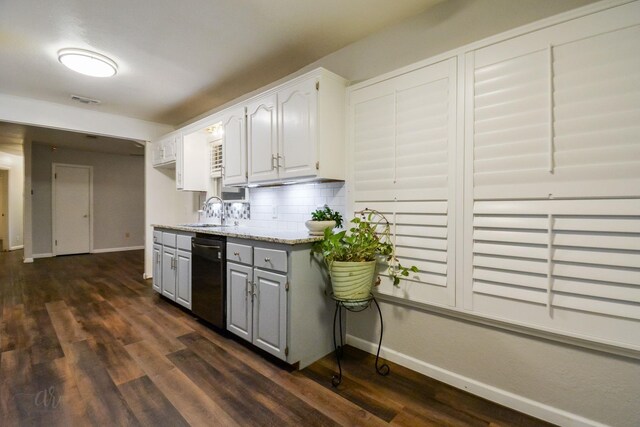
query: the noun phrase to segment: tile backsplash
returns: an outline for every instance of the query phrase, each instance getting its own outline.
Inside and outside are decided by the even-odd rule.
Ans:
[[[252,226],[262,228],[271,228],[279,230],[302,231],[306,230],[304,223],[311,218],[310,213],[316,209],[327,204],[330,208],[340,212],[345,219],[345,182],[331,182],[329,183],[315,183],[288,185],[273,187],[251,188],[249,197],[251,208],[250,222],[242,222]]]
[[[250,212],[250,204],[241,202],[225,202],[224,204],[225,220],[249,220],[251,215]],[[205,212],[205,218],[207,221],[220,219],[221,209],[219,203],[212,203],[207,208]]]

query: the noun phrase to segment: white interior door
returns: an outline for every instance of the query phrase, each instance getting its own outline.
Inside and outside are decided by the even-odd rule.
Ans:
[[[89,253],[91,249],[91,167],[87,166],[53,164],[53,171],[53,251],[54,255]]]

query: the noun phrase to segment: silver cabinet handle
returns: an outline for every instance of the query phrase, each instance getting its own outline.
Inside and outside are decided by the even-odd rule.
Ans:
[[[268,263],[271,262],[271,261],[269,257],[265,257],[264,260],[264,262]]]
[[[278,163],[278,159],[276,155],[272,155],[271,162],[271,169],[273,170],[279,167]]]
[[[240,254],[239,252],[234,252],[233,254],[234,256],[238,256],[239,258]]]
[[[245,299],[246,299],[252,295],[252,291],[249,288],[250,285],[252,285],[248,278],[247,280],[246,278],[246,292]]]
[[[257,291],[256,293],[257,285],[254,281],[253,283],[252,290],[253,291],[252,295],[253,297],[257,297]]]
[[[278,154],[277,157],[277,167],[278,169],[282,167],[284,167],[284,156],[282,156]],[[282,159],[283,163],[283,165],[280,164],[280,159]]]

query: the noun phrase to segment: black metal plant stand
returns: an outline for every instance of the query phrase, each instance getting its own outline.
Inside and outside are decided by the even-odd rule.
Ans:
[[[332,384],[335,388],[341,383],[342,379],[341,356],[342,358],[343,345],[342,308],[352,312],[360,312],[370,307],[372,302],[375,304],[380,318],[380,336],[376,356],[375,367],[378,374],[384,376],[388,375],[390,371],[389,366],[385,363],[379,366],[379,356],[383,334],[383,320],[381,311],[378,303],[373,294],[370,293],[368,297],[358,300],[349,299],[348,300],[337,298],[333,293],[329,296],[334,300],[336,304],[333,323],[333,332],[334,348],[339,372],[332,377]],[[339,326],[340,346],[337,345],[336,334],[336,319],[339,319]]]

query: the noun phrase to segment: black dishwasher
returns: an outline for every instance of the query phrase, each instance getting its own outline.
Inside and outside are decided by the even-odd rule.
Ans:
[[[225,329],[226,325],[226,237],[198,234],[192,240],[192,312],[200,318],[221,329]]]

